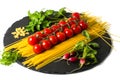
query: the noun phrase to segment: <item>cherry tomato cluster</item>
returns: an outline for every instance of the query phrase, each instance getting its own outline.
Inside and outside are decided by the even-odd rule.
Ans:
[[[87,28],[88,27],[87,23],[83,20],[80,19],[80,14],[77,12],[73,13],[71,15],[71,17],[70,17],[65,21],[66,20],[61,20],[59,23],[55,24],[54,23],[51,27],[47,28],[43,28],[45,29],[43,31],[39,31],[32,35],[28,37],[28,43],[33,46],[33,51],[38,54],[44,51],[49,49],[53,46],[59,43],[64,41],[69,38],[70,38],[75,35],[79,33],[83,30]]]

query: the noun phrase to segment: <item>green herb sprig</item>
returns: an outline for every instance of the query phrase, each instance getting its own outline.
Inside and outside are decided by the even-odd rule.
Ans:
[[[12,50],[6,51],[3,52],[2,57],[0,60],[0,64],[7,65],[8,66],[15,62],[19,59],[21,58],[21,56],[18,52],[17,50],[13,49]]]
[[[66,15],[65,17],[66,12],[65,8],[61,8],[61,9],[58,10],[60,11],[48,10],[45,11],[41,10],[40,12],[36,11],[33,13],[32,14],[29,10],[28,12],[28,16],[30,20],[29,24],[25,27],[26,29],[26,31],[30,31],[33,32],[41,30],[47,27],[50,27],[53,23],[57,23],[58,22],[62,19],[66,19]]]

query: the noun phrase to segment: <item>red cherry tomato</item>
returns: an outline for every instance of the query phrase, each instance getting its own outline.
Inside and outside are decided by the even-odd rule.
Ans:
[[[63,26],[61,31],[63,32],[65,28],[68,28],[67,24],[66,26]]]
[[[66,22],[62,20],[59,22],[60,27],[61,26],[63,26],[67,25],[67,22]]]
[[[82,29],[83,30],[87,28],[88,26],[86,22],[82,20],[79,22],[79,24]]]
[[[38,43],[38,38],[37,40],[36,36],[32,36],[34,35],[28,37],[28,42],[30,45],[34,45]]]
[[[77,34],[81,32],[81,27],[78,25],[77,27],[74,23],[71,27],[75,35],[76,34]]]
[[[56,36],[55,35],[51,35],[50,37],[49,35],[49,39],[53,45],[57,44],[58,42],[58,40]]]
[[[48,28],[46,28],[42,31],[44,31],[44,34],[48,35],[52,33],[52,29]]]
[[[64,32],[57,32],[56,35],[59,41],[61,41],[61,42],[65,40],[66,38],[66,36]]]
[[[46,37],[45,33],[44,35],[43,32],[39,31],[35,33],[36,38],[37,37],[41,37],[42,38]]]
[[[51,48],[52,46],[51,42],[48,40],[42,40],[42,45],[45,50],[47,50]]]
[[[76,24],[77,19],[75,18],[70,17],[69,19],[68,17],[68,21],[70,25],[70,26],[74,24]]]
[[[56,32],[59,31],[60,26],[55,24],[56,25],[52,25],[51,27],[52,31]]]
[[[40,32],[36,32],[34,35],[39,41],[42,40],[42,35],[41,37],[42,33]]]
[[[78,18],[76,19],[80,20],[80,14],[78,12],[74,12],[73,14],[72,12],[72,17],[74,18]]]
[[[62,30],[63,30],[68,27],[68,23],[62,20],[59,22],[59,26],[60,25]]]
[[[65,27],[64,32],[68,38],[72,37],[73,35],[73,30],[68,28],[66,28]]]
[[[41,53],[44,49],[41,44],[35,44],[33,47],[33,51],[37,54]]]

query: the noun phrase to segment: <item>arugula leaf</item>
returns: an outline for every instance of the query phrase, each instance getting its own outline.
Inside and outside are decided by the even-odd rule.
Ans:
[[[94,61],[91,63],[95,64],[93,63],[97,63],[97,60],[95,55],[93,54],[87,54],[87,58],[90,58]]]
[[[64,15],[66,12],[65,8],[66,10],[65,6],[64,8],[62,8],[58,11],[60,15],[64,16],[65,18],[65,15]]]
[[[54,12],[51,17],[51,18],[55,19],[59,19],[60,15],[61,16],[58,11],[54,11]]]
[[[98,48],[99,46],[99,44],[94,42],[90,42],[92,43],[88,43],[88,45],[94,47],[94,48]]]
[[[40,19],[38,20],[42,23],[43,20],[44,22],[45,16],[46,15],[41,15]]]
[[[65,14],[66,14],[65,8],[61,8],[59,11],[49,10],[43,11],[39,11],[41,12],[36,11],[33,13],[32,14],[29,10],[28,12],[28,16],[30,20],[29,24],[25,27],[26,31],[32,31],[33,32],[41,30],[47,27],[49,27],[53,24],[60,21],[62,19],[66,18]]]
[[[87,46],[85,48],[84,46],[82,58],[86,58],[87,54],[89,50]]]
[[[28,14],[28,16],[31,16],[32,15],[29,9]]]
[[[38,25],[36,27],[37,31],[38,30],[42,29],[40,27],[42,26]]]
[[[50,26],[51,21],[45,20],[44,21],[41,26],[42,26],[43,29],[48,27],[49,26]]]
[[[83,32],[82,30],[82,35],[84,35],[89,41],[90,37],[90,36],[88,32],[86,31],[88,30],[84,30]]]
[[[36,22],[38,22],[38,18],[40,18],[40,16],[38,11],[36,11],[32,14],[31,15],[30,11],[28,11],[28,15],[30,19]]]
[[[54,12],[54,10],[46,10],[45,13],[46,16],[49,16],[53,14]]]
[[[83,51],[83,49],[85,45],[84,41],[81,41],[79,42],[74,46],[73,51]]]

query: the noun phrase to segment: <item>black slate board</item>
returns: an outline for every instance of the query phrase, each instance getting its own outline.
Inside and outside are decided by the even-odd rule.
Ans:
[[[70,65],[67,65],[66,61],[62,60],[64,61],[54,62],[53,62],[47,65],[39,70],[37,71],[40,72],[52,74],[70,74],[70,71],[80,66],[78,66],[78,63],[70,63]],[[82,67],[81,69],[73,73],[75,73],[85,71],[93,68],[100,64],[107,58],[110,53],[111,49],[112,48],[108,46],[101,38],[98,38],[93,41],[96,42],[100,45],[100,47],[98,50],[98,53],[96,57],[97,57],[98,61],[98,63],[89,65],[87,66]],[[24,17],[24,18],[20,20],[15,22],[6,32],[5,36],[4,37],[4,46],[5,46],[15,41],[20,40],[18,39],[14,39],[12,34],[10,33],[12,32],[16,29],[15,28],[23,26],[26,26],[29,22],[30,21],[28,17]],[[20,59],[22,60],[17,61],[17,63],[23,66],[21,63],[25,60],[24,59]],[[109,44],[110,42],[111,46],[112,44],[111,40],[108,40],[106,39]],[[105,36],[110,38],[109,34],[105,34]],[[36,71],[34,68],[30,68],[31,70],[35,70]],[[25,37],[21,37],[20,39],[24,38]]]

